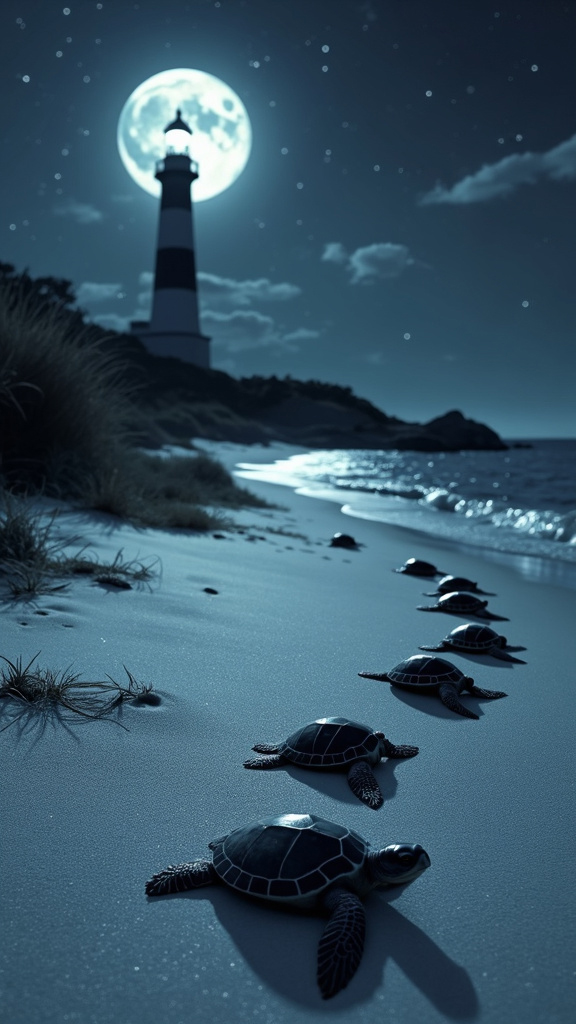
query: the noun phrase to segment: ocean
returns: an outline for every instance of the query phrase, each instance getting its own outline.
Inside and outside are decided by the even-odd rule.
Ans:
[[[338,501],[346,514],[416,530],[448,543],[482,548],[484,557],[508,561],[526,577],[576,589],[576,440],[546,440],[524,442],[505,451],[463,451],[455,453],[427,453],[408,451],[320,450],[294,455],[267,465],[240,464],[241,475],[289,486],[311,496]]]

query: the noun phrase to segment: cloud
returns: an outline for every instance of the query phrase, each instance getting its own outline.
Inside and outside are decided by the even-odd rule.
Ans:
[[[278,351],[298,351],[300,342],[307,342],[319,336],[320,332],[306,328],[300,328],[287,332],[278,326],[273,318],[254,310],[239,309],[228,312],[208,310],[202,314],[202,330],[213,338],[215,346],[229,353],[235,353],[260,348],[272,348]]]
[[[79,305],[98,303],[121,297],[123,290],[121,284],[113,283],[106,283],[84,282],[78,287],[76,297]]]
[[[90,321],[97,324],[106,330],[116,331],[120,333],[130,333],[130,322],[134,317],[123,316],[115,313],[103,313],[91,317]]]
[[[207,309],[202,316],[202,328],[204,332],[213,337],[215,343],[223,348],[228,352],[238,352],[278,344],[280,340],[273,318],[252,310],[241,309],[226,313]]]
[[[152,297],[154,278],[154,273],[147,271],[139,273],[138,284],[140,290],[137,295],[137,299],[139,310],[142,315],[133,317],[136,319],[145,319],[151,315]]]
[[[301,295],[301,289],[297,286],[287,283],[274,284],[267,278],[240,281],[204,272],[198,272],[197,277],[200,303],[204,307],[229,308],[248,307],[254,303],[287,301]],[[151,305],[154,276],[152,272],[142,272],[139,276],[139,287],[138,304],[145,307]]]
[[[286,343],[305,341],[310,341],[319,337],[321,332],[317,330],[305,328],[298,328],[283,335],[283,341]]]
[[[57,216],[61,216],[76,221],[76,223],[84,225],[103,221],[103,213],[90,204],[82,203],[71,198],[63,201],[55,206],[53,211]]]
[[[414,263],[406,246],[392,243],[376,243],[357,249],[349,258],[348,269],[352,272],[351,284],[372,282],[375,278],[394,278],[400,276],[406,267]]]
[[[270,302],[285,301],[295,298],[301,294],[301,289],[297,286],[287,283],[273,284],[268,278],[250,279],[240,281],[203,272],[198,272],[197,279],[201,298],[207,302],[238,306],[248,306],[255,302]]]
[[[338,242],[332,242],[330,243],[326,243],[324,249],[321,259],[323,261],[339,263],[346,263],[348,259],[348,255],[342,243]]]
[[[448,189],[439,184],[419,200],[419,205],[446,204],[470,204],[507,196],[524,184],[533,184],[542,179],[550,179],[555,181],[576,179],[576,134],[545,153],[526,152],[521,154],[513,154],[491,165],[484,165],[479,171],[467,176]]]
[[[202,301],[201,324],[202,332],[214,338],[215,347],[228,353],[236,353],[265,347],[279,351],[297,351],[301,342],[309,342],[319,336],[319,331],[302,327],[288,331],[273,318],[254,308],[247,308],[254,302],[282,302],[300,296],[300,287],[286,283],[273,284],[268,278],[239,281],[200,271],[198,281]],[[122,331],[129,329],[130,320],[149,320],[152,305],[154,274],[145,270],[138,277],[137,307],[130,317],[123,317],[115,312],[101,313],[91,319],[105,328]],[[110,284],[99,285],[87,282],[78,289],[78,302],[101,302],[117,298],[122,286]]]
[[[408,248],[404,245],[391,243],[374,243],[368,246],[360,247],[349,255],[341,243],[333,242],[325,245],[321,260],[344,265],[350,276],[350,284],[370,284],[379,279],[391,279],[400,276],[408,266],[413,265],[416,261],[410,256]]]

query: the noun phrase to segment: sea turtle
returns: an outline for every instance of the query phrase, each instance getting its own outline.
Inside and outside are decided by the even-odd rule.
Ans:
[[[330,541],[330,546],[335,547],[343,548],[351,550],[358,550],[360,546],[352,536],[344,533],[335,533]]]
[[[400,567],[391,571],[415,576],[430,577],[437,575],[443,575],[442,571],[438,570],[434,565],[426,561],[414,558],[410,558]]]
[[[424,596],[437,596],[458,591],[471,592],[486,596],[497,596],[493,593],[484,591],[479,588],[476,582],[470,580],[464,577],[458,577],[447,575],[438,581],[436,592],[429,592]]]
[[[508,645],[506,637],[500,635],[489,626],[472,623],[456,626],[438,645],[421,645],[420,650],[435,651],[452,650],[481,655],[489,655],[502,660],[525,664],[523,660],[510,655],[506,651],[514,651],[525,650],[525,647],[512,647]]]
[[[418,692],[436,693],[444,705],[453,711],[465,717],[477,719],[479,716],[464,706],[459,699],[461,692],[466,691],[477,697],[496,699],[508,696],[504,692],[481,689],[475,686],[472,678],[465,675],[449,661],[435,657],[415,655],[398,664],[387,673],[358,672],[358,676],[390,682],[394,686]]]
[[[252,749],[265,756],[253,758],[244,762],[244,767],[250,769],[269,769],[288,763],[315,769],[347,769],[350,788],[359,799],[373,809],[377,809],[383,804],[383,797],[371,767],[378,764],[383,757],[396,758],[407,758],[415,756],[419,747],[393,744],[380,732],[373,732],[370,727],[343,717],[318,719],[299,728],[280,744],[256,744]]]
[[[491,620],[508,621],[506,617],[495,614],[487,609],[488,602],[484,601],[465,591],[454,591],[441,596],[435,605],[429,606],[417,606],[418,610],[429,611],[439,611],[459,615],[463,614]]]
[[[160,896],[222,882],[233,889],[256,899],[327,913],[330,917],[318,946],[317,978],[323,999],[333,997],[350,982],[361,960],[365,931],[365,915],[361,900],[371,889],[411,883],[430,866],[430,858],[421,845],[396,843],[376,852],[370,850],[369,843],[353,830],[311,814],[281,814],[259,819],[211,842],[212,858],[171,866],[153,876],[146,884],[147,896]]]

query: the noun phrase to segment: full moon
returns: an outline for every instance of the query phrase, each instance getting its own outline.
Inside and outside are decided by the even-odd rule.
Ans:
[[[189,156],[198,163],[199,177],[192,185],[192,195],[195,202],[207,200],[227,189],[243,171],[250,155],[252,135],[248,114],[242,102],[229,86],[217,78],[198,69],[169,69],[147,79],[134,90],[125,103],[119,118],[117,133],[118,149],[126,169],[137,184],[152,195],[160,195],[160,184],[154,177],[156,161],[165,156],[164,128],[175,119],[177,107],[192,130]]]

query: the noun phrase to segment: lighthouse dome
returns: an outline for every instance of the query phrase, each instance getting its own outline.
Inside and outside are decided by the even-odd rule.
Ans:
[[[192,131],[190,127],[181,117],[181,109],[176,110],[176,119],[168,125],[164,130],[167,154],[176,154],[187,155]]]
[[[164,134],[174,130],[183,131],[191,135],[192,131],[189,125],[181,118],[181,109],[177,109],[176,114],[176,119],[164,128]]]

